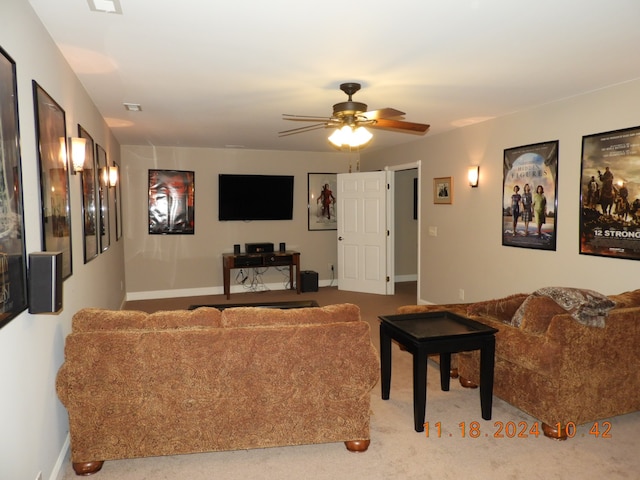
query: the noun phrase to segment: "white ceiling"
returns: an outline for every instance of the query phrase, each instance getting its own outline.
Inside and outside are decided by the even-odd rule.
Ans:
[[[302,125],[281,119],[283,113],[330,117],[333,104],[347,100],[338,84],[354,81],[364,86],[353,98],[372,109],[391,107],[406,112],[406,121],[431,124],[430,136],[464,125],[640,78],[640,0],[395,0],[391,1],[369,0],[120,0],[122,15],[91,12],[87,0],[28,0],[57,44],[122,145],[215,147],[238,146],[253,149],[333,151],[326,138],[331,132],[323,129],[280,138],[277,132]],[[415,140],[423,137],[375,130],[370,150]],[[125,110],[123,102],[140,103],[144,111],[133,113]]]

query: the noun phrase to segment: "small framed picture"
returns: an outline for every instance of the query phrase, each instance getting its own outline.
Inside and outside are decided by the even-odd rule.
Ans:
[[[433,179],[434,197],[434,204],[452,204],[453,196],[453,181],[452,177],[439,177]]]

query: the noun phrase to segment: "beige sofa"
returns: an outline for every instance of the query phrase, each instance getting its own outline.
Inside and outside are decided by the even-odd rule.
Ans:
[[[412,305],[401,308],[399,313],[414,313],[422,310],[431,311],[441,309],[455,311],[497,329],[494,380],[494,394],[532,416],[540,422],[540,430],[548,437],[564,439],[575,434],[575,426],[593,422],[610,417],[640,410],[640,290],[608,296],[609,306],[601,311],[599,317],[580,315],[588,311],[588,303],[603,297],[595,292],[584,291],[584,301],[574,300],[563,301],[562,292],[576,290],[555,287],[528,294],[518,294],[498,299],[468,304],[440,305]],[[462,352],[456,355],[456,363],[461,385],[474,387],[479,383],[479,352]]]
[[[234,308],[221,311],[205,307],[189,311],[164,311],[151,314],[135,311],[82,310],[74,315],[72,330],[65,343],[65,360],[57,375],[57,392],[69,415],[72,463],[77,474],[90,474],[99,470],[105,460],[140,457],[344,441],[350,451],[365,451],[369,444],[370,392],[379,377],[379,361],[377,351],[371,342],[369,325],[360,318],[359,308],[351,303],[317,308],[292,309]]]

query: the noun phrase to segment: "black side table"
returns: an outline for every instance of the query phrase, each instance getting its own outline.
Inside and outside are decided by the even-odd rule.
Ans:
[[[491,420],[495,345],[495,334],[498,330],[452,312],[433,312],[380,316],[380,342],[382,399],[389,400],[391,376],[391,339],[396,340],[413,355],[413,394],[415,431],[420,432],[424,431],[426,401],[427,355],[435,353],[440,354],[440,371],[441,387],[443,391],[449,391],[451,353],[480,349],[481,361],[480,370],[480,394],[482,419]]]

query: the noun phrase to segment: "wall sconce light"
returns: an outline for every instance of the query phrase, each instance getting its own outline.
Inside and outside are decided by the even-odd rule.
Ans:
[[[86,139],[82,138],[74,137],[70,137],[72,166],[71,173],[75,175],[78,171],[79,172],[83,171],[86,149]]]
[[[119,176],[118,167],[114,166],[110,166],[109,168],[108,166],[108,182],[110,187],[114,187],[116,186],[119,179]]]
[[[468,177],[469,185],[472,187],[478,187],[479,175],[479,165],[475,165],[468,168]]]

